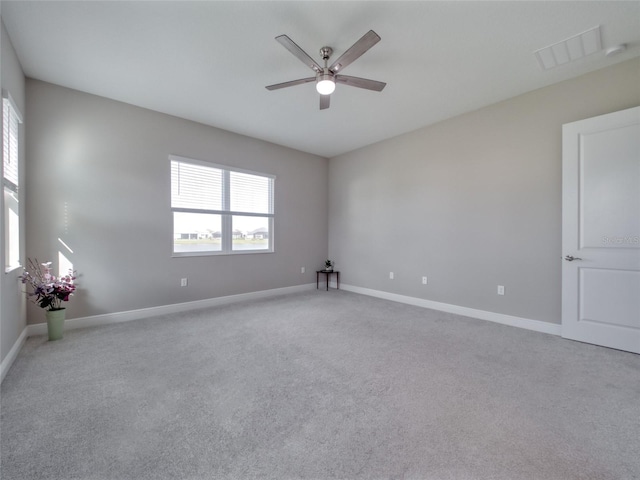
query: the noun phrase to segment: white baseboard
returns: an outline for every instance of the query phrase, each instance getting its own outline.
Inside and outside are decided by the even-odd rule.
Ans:
[[[0,383],[3,381],[6,375],[16,358],[18,354],[25,342],[28,336],[28,327],[25,327],[7,355],[0,365]]]
[[[412,305],[480,319],[502,324],[554,335],[561,335],[561,325],[557,324],[497,313],[428,300],[365,288],[341,284],[340,288],[352,292]]]
[[[65,321],[65,330],[112,324],[169,314],[212,307],[244,301],[264,298],[310,290],[316,286],[312,284],[301,285],[260,291],[214,298],[168,305],[126,311],[69,319]],[[44,335],[48,332],[46,323],[28,325],[28,336]]]

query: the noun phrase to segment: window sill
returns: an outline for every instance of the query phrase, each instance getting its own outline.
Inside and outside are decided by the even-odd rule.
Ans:
[[[21,269],[22,269],[22,265],[18,264],[18,265],[7,267],[5,269],[5,274],[8,274],[16,270]]]
[[[173,252],[171,256],[174,258],[203,257],[218,256],[232,256],[237,255],[260,254],[269,254],[276,252],[273,250],[243,250],[245,251],[223,252]]]

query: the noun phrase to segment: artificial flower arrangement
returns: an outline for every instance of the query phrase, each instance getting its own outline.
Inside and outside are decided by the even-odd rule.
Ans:
[[[31,286],[32,292],[26,292],[33,302],[42,308],[51,311],[64,309],[62,302],[69,301],[70,297],[76,289],[74,282],[76,278],[76,272],[70,269],[66,276],[58,277],[51,274],[51,268],[52,262],[38,264],[37,258],[35,261],[28,259],[29,271],[25,270],[25,272],[19,277],[23,284]]]

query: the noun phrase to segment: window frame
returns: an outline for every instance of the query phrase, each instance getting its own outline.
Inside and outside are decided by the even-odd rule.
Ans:
[[[2,117],[2,184],[3,196],[1,201],[3,222],[2,233],[4,240],[4,268],[5,274],[22,267],[21,233],[20,196],[20,172],[21,168],[20,153],[20,140],[23,121],[21,113],[9,92],[2,89],[2,106],[3,110]],[[15,143],[15,181],[7,176],[5,169],[6,158],[5,149],[12,160],[13,154],[12,143]],[[15,263],[10,263],[13,249],[17,249],[17,258]],[[12,125],[15,119],[15,136],[12,135]],[[5,108],[8,108],[9,116],[9,122],[5,116]],[[5,132],[9,137],[10,143],[7,147]],[[7,203],[6,196],[11,196],[11,201]],[[11,213],[13,213],[17,220],[13,220]]]
[[[170,186],[172,182],[172,162],[183,163],[222,171],[222,203],[221,210],[177,207],[173,206],[172,186],[170,187],[171,235],[171,256],[175,258],[190,257],[274,253],[275,249],[274,235],[275,215],[275,183],[276,175],[204,161],[172,154],[169,158],[169,166]],[[221,249],[217,251],[176,252],[174,248],[175,244],[175,213],[186,213],[220,215],[221,219]],[[230,194],[231,172],[253,175],[269,179],[269,204],[271,208],[269,213],[260,213],[230,210]],[[268,218],[268,248],[262,249],[233,250],[233,216]]]

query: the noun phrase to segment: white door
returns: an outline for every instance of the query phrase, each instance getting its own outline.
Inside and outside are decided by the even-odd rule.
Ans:
[[[640,106],[631,109],[563,125],[563,222],[562,245],[563,249],[562,272],[562,337],[637,353],[640,353]]]

